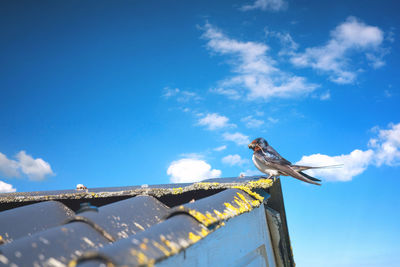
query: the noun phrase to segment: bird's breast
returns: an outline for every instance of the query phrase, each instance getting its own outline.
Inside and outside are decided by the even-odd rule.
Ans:
[[[261,161],[256,157],[253,154],[252,160],[256,167],[258,169],[262,172],[271,175],[278,175],[278,171],[277,170],[272,168],[267,164]]]

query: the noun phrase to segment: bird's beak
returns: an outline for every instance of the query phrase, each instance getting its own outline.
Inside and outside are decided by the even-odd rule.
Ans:
[[[255,144],[254,143],[250,143],[249,145],[248,143],[248,148],[250,149],[254,149],[255,148]]]

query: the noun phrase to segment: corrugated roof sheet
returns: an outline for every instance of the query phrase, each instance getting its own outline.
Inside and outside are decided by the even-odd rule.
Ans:
[[[274,181],[255,177],[249,177],[238,179],[220,179],[191,184],[173,184],[143,187],[104,188],[90,189],[86,191],[66,190],[60,191],[0,194],[0,203],[3,210],[0,215],[0,265],[35,266],[97,266],[101,263],[107,264],[137,266],[155,263],[188,247],[223,225],[225,221],[259,206],[265,197],[269,197],[268,192]]]

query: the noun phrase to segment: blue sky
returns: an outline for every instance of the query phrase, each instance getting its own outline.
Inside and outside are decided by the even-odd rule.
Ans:
[[[262,136],[289,161],[311,164],[344,164],[342,168],[311,173],[323,180],[323,187],[311,186],[286,176],[282,180],[290,233],[297,266],[397,266],[400,234],[399,215],[400,112],[399,49],[399,7],[396,1],[320,1],[250,0],[246,1],[38,1],[1,1],[0,6],[0,69],[0,192],[70,189],[80,183],[90,187],[118,186],[193,181],[211,177],[232,177],[241,174],[258,174],[251,161],[251,151],[246,147],[249,141]]]

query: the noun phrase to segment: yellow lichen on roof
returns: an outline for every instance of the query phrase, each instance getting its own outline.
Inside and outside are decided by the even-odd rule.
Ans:
[[[213,214],[208,213],[204,214],[196,210],[190,208],[189,213],[191,215],[204,225],[207,226],[208,226],[218,221],[219,220],[211,215]]]
[[[248,186],[234,186],[233,188],[239,189],[245,192],[250,195],[256,199],[263,202],[264,198],[255,192],[250,189],[253,189],[248,187]]]
[[[220,212],[219,211],[214,209],[213,211],[219,219],[224,219],[224,215]]]
[[[215,183],[217,182],[212,183],[206,182],[198,182],[200,183],[195,183],[194,185],[196,188],[208,190],[209,189],[212,187],[215,187],[221,184],[219,183]]]
[[[159,243],[155,241],[152,241],[152,244],[157,248],[167,257],[168,257],[172,254],[171,253],[169,250]]]
[[[70,267],[75,267],[77,265],[77,261],[75,259],[71,259],[73,260],[70,260],[67,266]]]
[[[130,252],[132,256],[135,256],[140,266],[141,265],[154,266],[155,259],[151,259],[149,260],[147,256],[142,252],[138,251],[134,249],[130,249]]]
[[[257,207],[262,203],[258,200],[247,200],[242,193],[236,192],[237,196],[235,196],[233,201],[236,205],[236,207],[230,203],[224,203],[225,208],[222,212],[215,209],[213,210],[213,214],[207,211],[208,212],[203,213],[193,209],[188,210],[189,214],[191,215],[204,225],[209,226],[222,220],[225,220],[237,215],[250,211],[255,207]]]
[[[173,188],[172,190],[172,194],[179,194],[183,193],[183,188],[181,187],[177,188]]]
[[[204,228],[202,228],[201,233],[202,237],[203,237],[207,236],[210,232],[210,231]]]
[[[166,239],[164,235],[160,235],[160,238],[163,243],[170,249],[172,254],[176,254],[179,250],[179,245],[177,245],[177,244]]]
[[[191,233],[190,231],[188,236],[190,240],[194,243],[195,243],[202,238],[200,235],[197,235],[192,232]]]
[[[147,250],[147,245],[145,243],[141,243],[140,246],[141,249],[143,250]]]
[[[265,179],[260,179],[256,181],[251,181],[247,183],[250,184],[251,188],[251,189],[256,188],[268,188],[272,186],[273,184],[273,180],[271,179],[267,179],[263,178]]]

